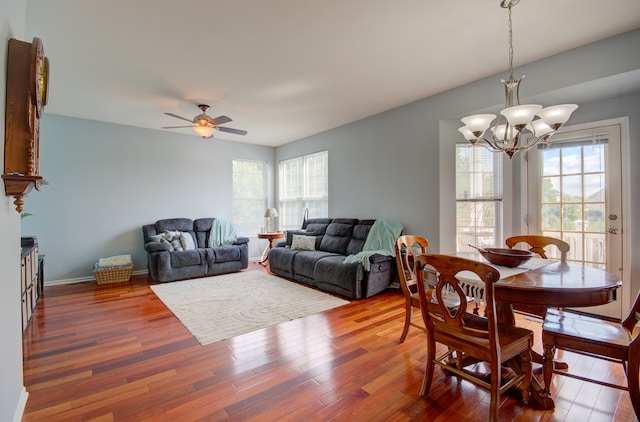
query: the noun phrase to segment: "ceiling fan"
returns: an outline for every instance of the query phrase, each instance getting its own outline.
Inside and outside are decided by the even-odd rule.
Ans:
[[[164,129],[186,128],[188,127],[192,128],[197,135],[204,139],[212,137],[215,130],[217,130],[238,135],[246,135],[248,131],[233,128],[218,126],[232,121],[232,119],[224,115],[213,118],[206,114],[210,106],[205,104],[201,104],[197,106],[201,109],[202,113],[194,117],[192,120],[172,113],[163,113],[165,114],[192,123],[192,125],[186,126],[181,126],[161,127]]]

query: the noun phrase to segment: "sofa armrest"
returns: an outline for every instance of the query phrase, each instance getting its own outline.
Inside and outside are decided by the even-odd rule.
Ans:
[[[170,245],[164,243],[158,242],[146,242],[144,246],[145,251],[149,253],[154,252],[166,251],[170,251],[171,250]]]
[[[395,257],[394,256],[379,254],[375,254],[369,257],[370,264],[371,263],[378,263],[385,262],[393,260],[395,261]]]
[[[237,237],[236,241],[232,244],[237,245],[239,245],[249,243],[250,239],[247,237]]]

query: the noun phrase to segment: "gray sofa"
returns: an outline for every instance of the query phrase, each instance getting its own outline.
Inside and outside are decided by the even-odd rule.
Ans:
[[[142,229],[144,241],[144,247],[148,255],[147,267],[149,274],[153,280],[163,282],[216,275],[221,274],[235,272],[248,267],[248,245],[249,239],[245,237],[238,237],[233,245],[212,248],[207,246],[209,242],[209,236],[214,218],[204,218],[193,220],[185,218],[160,219],[154,224],[144,225]]]
[[[307,220],[300,230],[288,231],[286,240],[278,243],[268,254],[271,273],[347,298],[356,299],[369,297],[385,290],[395,278],[395,257],[386,255],[376,254],[369,257],[370,270],[366,270],[361,262],[344,263],[346,256],[361,252],[375,220],[364,220],[341,218],[321,218]],[[301,238],[300,244],[310,240],[309,236],[313,237],[313,245],[293,245]]]

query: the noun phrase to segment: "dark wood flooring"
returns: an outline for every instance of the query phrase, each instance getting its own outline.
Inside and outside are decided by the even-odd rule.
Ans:
[[[128,284],[99,286],[94,282],[46,287],[24,339],[24,381],[29,394],[23,421],[303,421],[485,421],[488,417],[488,392],[437,369],[430,399],[421,399],[419,393],[424,367],[425,346],[423,332],[413,327],[403,345],[398,342],[403,323],[404,303],[400,293],[388,292],[338,308],[202,347],[148,287],[151,283],[146,276],[134,276]],[[500,415],[504,421],[633,421],[635,417],[626,392],[562,377],[554,377],[552,390],[556,405],[555,411],[545,411],[534,404],[524,405],[515,393],[509,393],[501,400]],[[624,379],[623,371],[617,365],[565,352],[563,359],[583,373],[617,381]],[[519,316],[519,323],[536,330],[536,349],[541,350],[538,323]],[[248,270],[266,271],[260,265],[252,264]]]

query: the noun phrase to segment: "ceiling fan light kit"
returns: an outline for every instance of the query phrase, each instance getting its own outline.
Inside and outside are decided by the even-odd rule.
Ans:
[[[500,113],[498,120],[494,122],[496,115],[492,114],[481,114],[464,117],[460,120],[466,125],[458,129],[464,137],[472,146],[477,145],[485,147],[494,152],[505,152],[511,159],[516,152],[527,150],[540,143],[546,143],[570,117],[573,112],[579,107],[575,104],[562,104],[544,108],[540,105],[532,104],[520,105],[519,94],[520,83],[525,76],[516,80],[513,75],[513,50],[512,31],[511,8],[518,4],[520,0],[502,0],[500,6],[508,10],[509,75],[509,79],[500,81],[505,85],[505,99],[504,108]],[[490,136],[485,136],[485,132],[491,127]]]
[[[232,119],[224,115],[213,118],[206,114],[210,107],[204,103],[197,106],[203,111],[192,119],[190,119],[171,113],[163,113],[169,116],[193,123],[189,126],[182,126],[162,127],[166,129],[185,128],[190,127],[199,136],[204,139],[212,137],[215,130],[240,135],[246,135],[248,131],[220,126],[219,125],[233,121]]]

